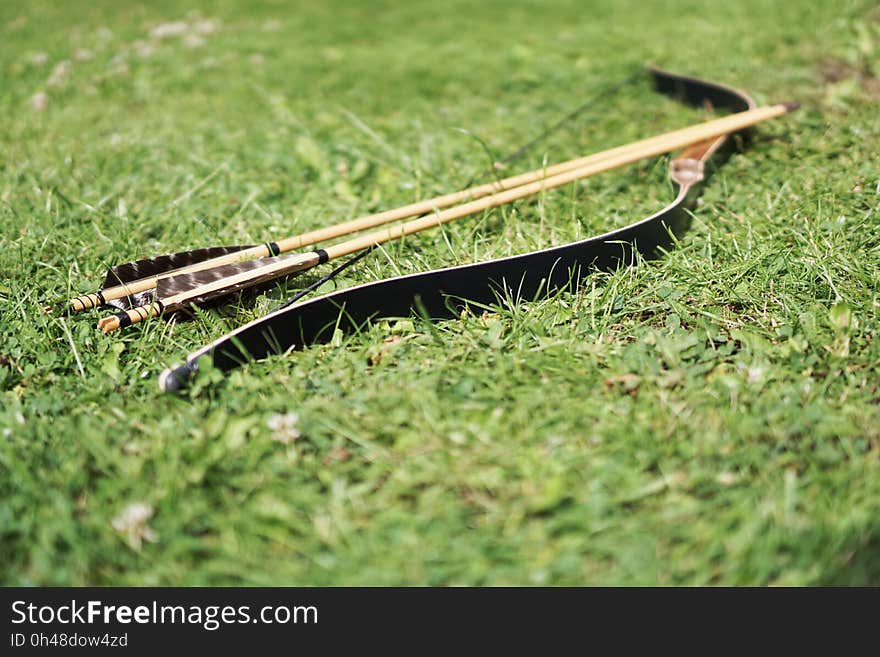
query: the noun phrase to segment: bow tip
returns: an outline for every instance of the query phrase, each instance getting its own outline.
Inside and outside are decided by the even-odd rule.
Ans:
[[[165,369],[159,376],[158,381],[159,388],[164,392],[175,393],[187,387],[189,381],[195,373],[197,368],[194,364],[186,363],[178,367]]]

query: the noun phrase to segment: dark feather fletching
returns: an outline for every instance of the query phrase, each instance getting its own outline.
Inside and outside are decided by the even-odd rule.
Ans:
[[[109,269],[102,286],[102,290],[135,280],[163,274],[172,270],[192,265],[207,260],[243,250],[252,247],[249,245],[241,245],[237,246],[229,246],[207,247],[144,259],[115,266]]]
[[[157,298],[164,301],[173,296],[194,290],[200,287],[234,275],[255,270],[277,262],[299,258],[299,254],[283,256],[267,257],[254,260],[249,260],[204,270],[190,273],[184,273],[160,279],[156,289]],[[187,303],[203,303],[208,300],[233,293],[285,275],[286,274],[272,273],[264,276],[256,275],[247,281],[225,287],[187,300]]]
[[[101,290],[149,277],[160,275],[173,270],[246,249],[251,248],[248,244],[238,246],[229,246],[207,247],[144,259],[115,266],[108,270]],[[152,302],[154,298],[154,290],[149,290],[139,293],[135,293],[119,299],[108,300],[106,304],[123,310],[146,305]]]

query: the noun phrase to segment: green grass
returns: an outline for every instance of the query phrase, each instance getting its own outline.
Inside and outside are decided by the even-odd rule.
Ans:
[[[880,15],[869,2],[681,2],[675,8],[638,2],[335,3],[209,2],[197,14],[172,3],[26,1],[0,5],[0,582],[7,584],[332,584],[880,584],[880,294],[880,112]],[[460,187],[495,158],[514,150],[597,91],[624,78],[646,60],[744,88],[762,102],[800,99],[803,110],[760,128],[754,144],[723,166],[707,185],[690,231],[666,258],[593,278],[578,294],[434,325],[415,320],[378,323],[359,335],[248,366],[219,381],[206,372],[186,398],[160,394],[157,373],[207,341],[273,308],[298,282],[183,323],[155,322],[109,337],[95,331],[95,314],[63,316],[48,308],[55,300],[94,289],[109,264],[200,245],[246,242],[284,235]],[[342,284],[549,246],[623,224],[660,207],[672,192],[660,160],[604,176],[395,244],[347,272]],[[698,116],[654,95],[642,81],[598,103],[512,167],[521,171],[683,125]],[[183,32],[162,37],[152,30],[183,20]],[[278,424],[284,413],[297,413],[295,431]]]

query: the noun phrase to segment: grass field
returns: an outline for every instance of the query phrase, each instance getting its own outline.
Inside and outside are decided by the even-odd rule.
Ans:
[[[725,584],[880,584],[880,157],[880,14],[873,3],[841,0],[647,3],[637,2],[205,2],[196,12],[172,3],[5,1],[0,6],[0,578],[6,585]],[[761,102],[800,100],[802,110],[758,129],[755,142],[720,168],[705,189],[690,231],[668,257],[596,277],[576,295],[432,325],[416,320],[377,323],[361,334],[243,368],[222,379],[204,374],[187,397],[160,394],[155,375],[210,339],[265,313],[298,288],[298,279],[183,323],[156,321],[116,335],[100,335],[92,313],[66,316],[50,308],[59,299],[95,289],[110,264],[197,246],[261,241],[458,188],[602,89],[625,79],[647,61],[747,89]],[[550,246],[624,224],[661,207],[672,194],[663,159],[602,176],[390,246],[347,272],[340,285]],[[595,103],[511,167],[522,171],[684,125],[701,116],[654,94],[643,79]]]

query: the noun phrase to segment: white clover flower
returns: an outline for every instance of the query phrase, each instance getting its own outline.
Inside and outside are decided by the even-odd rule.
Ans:
[[[163,39],[168,37],[184,35],[188,31],[189,27],[187,23],[182,21],[178,21],[159,24],[150,31],[150,37],[157,39]]]
[[[54,87],[62,85],[68,77],[71,71],[72,67],[69,60],[64,60],[57,64],[52,71],[46,83],[50,87]]]
[[[202,46],[205,44],[205,40],[200,36],[196,34],[188,34],[184,39],[184,45],[189,48],[197,48]]]
[[[760,382],[763,376],[764,368],[756,366],[748,368],[747,373],[749,383],[755,383]]]
[[[219,21],[212,19],[203,19],[194,23],[193,30],[196,34],[205,35],[216,32],[219,28]]]
[[[295,413],[286,413],[284,414],[276,414],[268,418],[267,423],[268,428],[273,432],[272,439],[286,445],[291,444],[301,436],[298,426],[299,416]]]
[[[41,91],[32,96],[29,102],[30,107],[35,111],[39,112],[43,111],[47,108],[48,104],[48,96],[45,92]]]
[[[149,504],[138,502],[128,505],[111,523],[113,529],[123,536],[131,547],[136,550],[140,550],[143,541],[154,542],[158,539],[158,534],[146,524],[154,514],[154,508]]]

